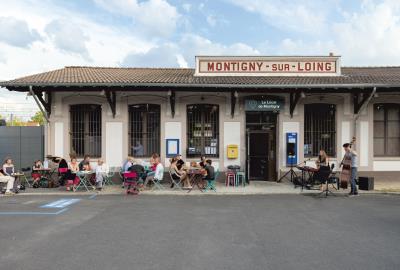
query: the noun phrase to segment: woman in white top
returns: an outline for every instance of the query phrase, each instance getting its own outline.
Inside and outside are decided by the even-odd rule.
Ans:
[[[152,179],[154,179],[158,182],[162,181],[164,172],[164,168],[160,161],[160,158],[158,157],[157,156],[154,160],[154,164],[156,167],[154,174],[147,176],[146,180],[145,181],[144,186],[146,187],[148,182]]]
[[[96,176],[96,188],[99,190],[103,189],[102,188],[103,182],[108,172],[108,167],[104,162],[102,159],[98,159],[98,162],[95,170]]]

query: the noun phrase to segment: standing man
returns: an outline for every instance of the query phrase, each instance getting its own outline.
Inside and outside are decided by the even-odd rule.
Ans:
[[[356,181],[358,170],[357,171],[358,164],[357,166],[358,161],[358,157],[357,153],[353,150],[351,148],[351,144],[347,143],[346,142],[343,146],[345,153],[344,159],[352,160],[351,161],[351,166],[350,164],[351,169],[351,173],[350,177],[351,183],[351,193],[350,191],[349,195],[358,195],[357,187],[356,185]]]

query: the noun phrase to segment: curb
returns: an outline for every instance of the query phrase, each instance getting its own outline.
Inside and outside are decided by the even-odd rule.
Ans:
[[[140,195],[155,196],[225,196],[233,196],[231,195],[240,196],[265,195],[317,195],[320,191],[312,192],[273,192],[193,192],[189,193],[185,192],[174,192],[166,191],[158,192],[147,191],[139,193]],[[81,196],[86,196],[95,195],[99,196],[116,195],[126,195],[125,192],[111,192],[107,193],[97,192],[80,192],[76,193],[70,192],[55,192],[51,193],[41,192],[21,192],[16,196]],[[367,195],[400,195],[400,192],[393,192],[381,191],[383,192],[376,191],[371,192],[362,192],[358,193],[362,196]],[[346,196],[349,194],[341,192],[333,193],[337,196]]]

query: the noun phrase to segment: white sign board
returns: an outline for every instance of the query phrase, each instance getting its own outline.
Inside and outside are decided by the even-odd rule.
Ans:
[[[262,57],[241,57],[235,56],[231,57],[225,56],[196,56],[196,65],[195,76],[340,76],[340,56],[307,56],[301,57],[297,56],[279,57],[270,57],[266,56]]]

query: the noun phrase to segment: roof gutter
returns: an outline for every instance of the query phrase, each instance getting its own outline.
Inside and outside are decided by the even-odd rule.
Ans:
[[[28,85],[26,84],[18,84],[6,83],[4,84],[0,84],[0,86],[5,87],[18,87],[35,86],[44,87],[48,86],[55,87],[95,87],[99,86],[104,87],[111,87],[115,86],[123,88],[126,87],[158,87],[162,88],[165,87],[188,88],[192,87],[205,88],[240,88],[244,89],[265,88],[287,89],[300,88],[314,89],[317,88],[361,88],[359,89],[375,87],[384,88],[389,88],[400,87],[400,85],[376,84],[367,83],[349,84],[280,84],[211,84],[169,83],[138,83],[134,84],[108,83],[72,83],[67,84],[59,83],[33,83]]]
[[[40,110],[45,118],[48,124],[49,122],[50,124],[50,121],[47,114],[43,108],[42,107],[35,93],[34,93],[32,85],[30,85],[29,88],[29,93],[31,94]]]

